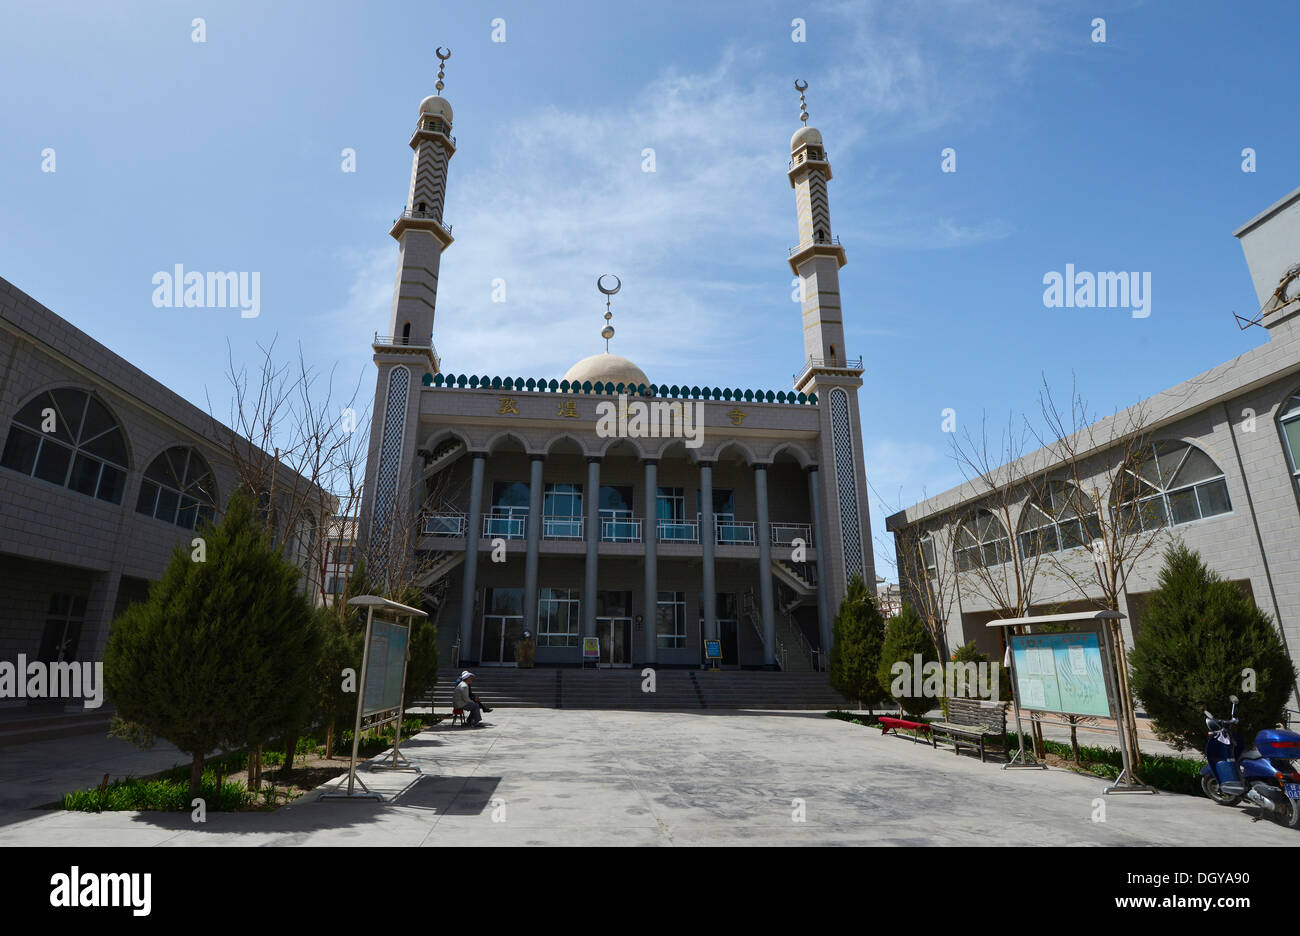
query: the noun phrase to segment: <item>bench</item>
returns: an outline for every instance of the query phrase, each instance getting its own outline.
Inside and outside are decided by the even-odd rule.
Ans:
[[[990,703],[975,699],[949,698],[947,720],[931,724],[933,738],[943,734],[947,742],[953,745],[955,754],[960,754],[960,748],[963,743],[979,751],[981,762],[985,762],[987,749],[986,738],[994,738],[996,749],[1005,755],[1007,751],[1005,742],[1006,716],[1005,702]]]
[[[463,709],[459,708],[452,708],[452,715],[450,724],[453,728],[456,724],[458,719],[463,726],[465,723],[465,714]]]
[[[900,729],[910,730],[916,733],[922,732],[931,735],[931,742],[934,747],[933,735],[931,733],[931,725],[921,722],[911,721],[894,717],[882,716],[877,718],[882,730],[882,735],[887,734],[890,729],[894,730],[897,736]],[[915,734],[911,737],[914,742],[918,739]]]

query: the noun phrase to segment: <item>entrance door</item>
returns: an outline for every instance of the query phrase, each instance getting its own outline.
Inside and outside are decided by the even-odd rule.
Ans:
[[[519,615],[485,615],[484,619],[482,652],[480,658],[483,665],[494,665],[507,666],[516,664],[515,644],[523,636],[523,617]]]
[[[631,666],[632,622],[631,617],[603,617],[597,619],[597,633],[600,639],[600,664],[613,667]]]

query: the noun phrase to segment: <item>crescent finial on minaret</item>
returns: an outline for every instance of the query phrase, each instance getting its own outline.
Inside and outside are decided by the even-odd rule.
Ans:
[[[450,49],[443,50],[443,47],[437,47],[435,53],[440,61],[436,85],[436,89],[440,94],[444,87],[445,67],[445,62],[451,57],[451,53]]]
[[[607,323],[600,333],[606,342],[606,352],[609,352],[609,342],[615,334],[613,326],[608,324],[612,318],[612,313],[610,309],[610,298],[621,290],[621,279],[613,274],[603,274],[598,277],[597,284],[598,291],[606,296],[606,311],[604,317]],[[615,285],[611,288],[603,285],[603,281],[607,276],[615,279]]]
[[[801,112],[800,117],[801,122],[806,126],[809,116],[807,111],[805,93],[808,87],[808,83],[799,79],[795,79],[794,86],[800,95],[800,108]]]

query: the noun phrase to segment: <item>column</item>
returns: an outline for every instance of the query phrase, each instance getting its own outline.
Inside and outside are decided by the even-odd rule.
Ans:
[[[586,516],[586,558],[584,583],[583,636],[597,636],[596,625],[597,584],[599,525],[600,457],[589,457],[587,483],[584,495],[584,504]]]
[[[700,462],[700,534],[703,547],[703,571],[704,635],[705,639],[716,639],[718,635],[716,616],[716,600],[714,555],[715,537],[712,501],[712,462]]]
[[[529,508],[526,530],[526,552],[524,586],[523,628],[535,636],[538,604],[538,568],[543,506],[543,455],[531,455],[530,466]]]
[[[460,636],[462,661],[474,661],[476,655],[471,652],[471,645],[479,543],[480,538],[483,486],[486,453],[472,453],[473,460],[470,487],[470,498],[467,519],[465,557],[461,599]]]
[[[773,595],[771,563],[771,537],[769,519],[767,475],[766,465],[758,464],[753,466],[755,475],[757,511],[757,535],[759,550],[760,599],[765,664],[769,667],[775,667],[775,615]]]
[[[820,497],[820,476],[817,466],[811,466],[807,471],[813,532],[813,541],[818,555],[818,616],[823,654],[827,660],[831,644],[831,610],[829,606],[827,590],[827,574],[829,566],[829,559],[822,521]]]
[[[645,461],[645,513],[644,528],[645,562],[644,661],[653,664],[657,659],[657,594],[658,590],[657,573],[657,461],[650,459]]]

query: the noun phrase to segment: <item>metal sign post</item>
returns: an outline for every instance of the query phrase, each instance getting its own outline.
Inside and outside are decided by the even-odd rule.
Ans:
[[[349,606],[367,607],[367,619],[364,640],[351,754],[346,792],[334,791],[323,793],[319,799],[359,799],[368,798],[383,801],[382,795],[369,789],[357,774],[360,740],[363,730],[370,730],[389,723],[395,723],[395,735],[391,758],[388,763],[374,765],[371,769],[422,771],[400,753],[406,675],[409,664],[411,624],[415,618],[428,617],[423,611],[372,595],[356,597],[348,602]],[[391,688],[389,674],[380,673],[382,691],[375,707],[367,709],[367,693],[376,608],[398,619],[405,618],[409,623],[399,625],[396,621],[380,620],[386,628],[400,628],[403,657],[395,704],[384,704],[389,697]],[[355,791],[358,784],[364,792]]]

